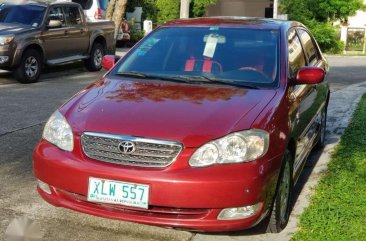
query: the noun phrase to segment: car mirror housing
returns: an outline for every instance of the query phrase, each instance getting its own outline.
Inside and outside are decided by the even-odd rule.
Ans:
[[[303,67],[298,71],[295,82],[299,85],[306,84],[316,84],[320,83],[324,80],[325,76],[325,70],[319,67]]]
[[[62,27],[62,22],[58,20],[50,20],[47,25],[47,28],[51,29],[55,28],[59,28]]]

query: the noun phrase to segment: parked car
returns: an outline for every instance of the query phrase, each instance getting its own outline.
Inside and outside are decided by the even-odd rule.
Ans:
[[[102,58],[106,53],[115,54],[114,23],[110,21],[91,22],[87,22],[79,4],[73,3],[43,3],[39,2],[35,3],[29,2],[20,5],[8,4],[4,4],[0,5],[0,69],[11,70],[19,81],[23,83],[29,83],[36,82],[40,76],[43,65],[54,65],[81,60],[84,60],[87,68],[91,71],[97,71],[101,69],[101,62]]]
[[[159,27],[135,46],[115,65],[115,56],[104,56],[103,66],[110,70],[104,77],[70,99],[52,115],[45,126],[43,137],[34,150],[34,172],[39,181],[38,192],[45,200],[53,205],[103,217],[149,224],[212,232],[247,229],[261,223],[271,232],[280,232],[289,220],[292,189],[299,177],[311,150],[324,144],[327,110],[330,91],[325,78],[328,72],[328,64],[312,35],[303,25],[297,22],[233,17],[214,17],[171,21]]]
[[[77,3],[81,5],[86,17],[89,21],[105,19],[106,11],[108,7],[109,1],[110,0],[70,0],[73,2]]]

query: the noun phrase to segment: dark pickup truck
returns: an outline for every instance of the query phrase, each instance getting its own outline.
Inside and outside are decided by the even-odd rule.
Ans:
[[[68,2],[42,2],[34,1],[21,4],[16,4],[6,3],[0,4],[0,69],[9,70],[13,72],[18,81],[22,83],[32,83],[37,81],[40,75],[43,66],[63,64],[80,60],[84,60],[86,66],[89,71],[97,71],[101,69],[102,55],[115,53],[114,23],[110,21],[87,22],[83,12],[79,4]]]

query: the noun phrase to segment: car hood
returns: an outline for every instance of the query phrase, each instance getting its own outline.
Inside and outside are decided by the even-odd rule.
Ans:
[[[224,136],[232,131],[234,127],[238,129],[248,129],[261,111],[276,94],[275,90],[263,90],[239,88],[225,85],[197,84],[190,84],[148,80],[107,79],[97,82],[75,96],[60,109],[65,116],[75,133],[79,135],[86,131],[94,132],[126,135],[182,142],[187,147],[197,147],[211,140]],[[243,118],[247,118],[240,122],[242,126],[238,127],[234,126]]]
[[[20,24],[4,23],[0,23],[0,35],[4,35],[17,34],[23,33],[28,31],[34,29],[34,27]]]

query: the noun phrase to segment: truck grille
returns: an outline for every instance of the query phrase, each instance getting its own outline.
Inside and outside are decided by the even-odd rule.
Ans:
[[[126,136],[107,134],[86,132],[81,135],[81,142],[84,153],[90,158],[101,161],[133,166],[150,167],[160,168],[169,166],[177,157],[182,149],[182,144],[175,142]]]

